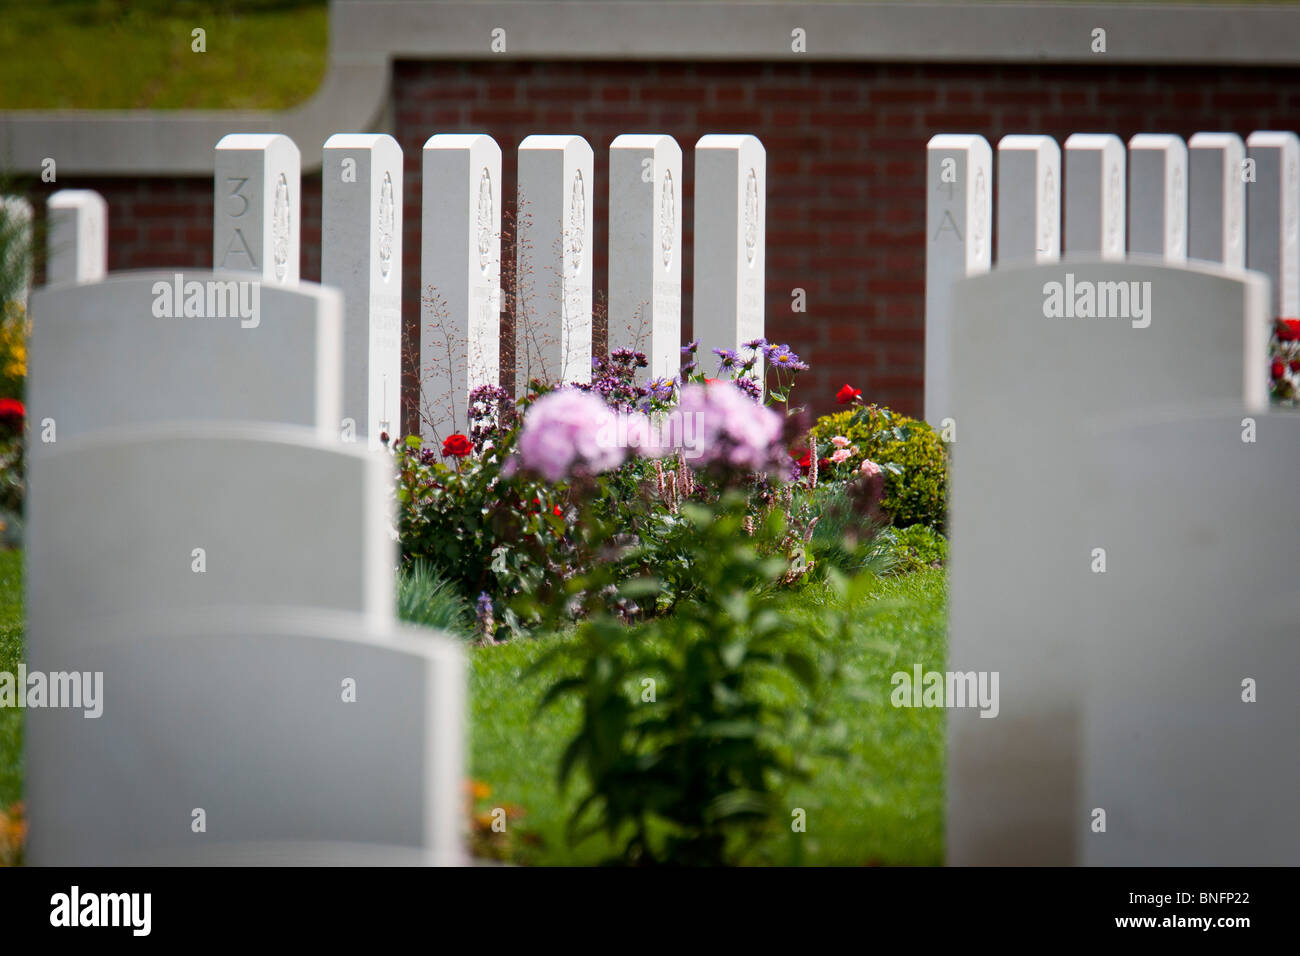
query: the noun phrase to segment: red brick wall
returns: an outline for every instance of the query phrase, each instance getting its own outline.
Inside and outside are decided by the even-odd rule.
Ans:
[[[675,136],[684,148],[683,335],[691,328],[693,142],[706,132],[748,132],[761,137],[768,153],[767,336],[789,344],[814,367],[795,396],[820,412],[832,407],[834,388],[851,381],[868,397],[914,415],[921,412],[923,383],[924,147],[935,132],[979,132],[993,144],[1004,134],[1042,132],[1062,139],[1076,131],[1193,133],[1199,130],[1299,129],[1300,70],[816,64],[478,63],[401,62],[395,66],[392,96],[397,137],[405,153],[405,321],[409,337],[418,328],[420,149],[433,132],[488,131],[504,149],[504,197],[514,194],[514,148],[529,133],[581,133],[595,149],[595,289],[605,289],[608,144],[622,132],[663,132]],[[110,206],[110,269],[202,264],[210,262],[212,196],[210,179],[60,182],[100,189]],[[320,177],[304,180],[302,276],[317,280],[320,266]],[[791,289],[807,291],[807,313],[791,313]],[[316,155],[321,143],[299,143],[305,155]]]

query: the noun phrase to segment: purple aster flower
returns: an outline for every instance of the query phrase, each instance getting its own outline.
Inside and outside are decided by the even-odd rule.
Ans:
[[[697,351],[699,344],[699,340],[694,340],[684,346],[680,350],[682,355],[692,355]]]
[[[796,354],[789,350],[788,346],[784,346],[769,356],[769,362],[771,366],[794,371],[802,371],[807,370],[808,366],[800,360]]]
[[[725,369],[736,367],[738,356],[734,350],[715,348],[712,350],[719,358],[719,364],[718,368],[719,374]]]
[[[743,343],[744,348],[754,351],[760,350],[767,346],[767,341],[765,338],[759,337]]]
[[[666,400],[672,397],[675,385],[674,380],[666,377],[651,379],[647,386],[647,393],[650,398],[656,400]]]
[[[744,393],[748,395],[756,402],[761,401],[762,393],[762,388],[759,382],[755,379],[748,376],[740,376],[733,380],[733,384]]]

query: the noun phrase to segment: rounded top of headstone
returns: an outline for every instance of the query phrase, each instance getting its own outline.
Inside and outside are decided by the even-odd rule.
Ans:
[[[998,143],[998,150],[1016,150],[1037,151],[1044,150],[1059,154],[1060,148],[1056,140],[1051,136],[1039,134],[1009,134],[1003,136]]]
[[[1295,132],[1288,131],[1253,131],[1246,139],[1247,146],[1254,147],[1278,148],[1294,150],[1300,150],[1300,139]]]
[[[1225,132],[1196,132],[1188,141],[1188,147],[1193,149],[1200,148],[1222,148],[1243,147],[1244,143],[1240,136],[1235,133]]]
[[[765,149],[761,141],[755,136],[751,134],[706,134],[698,140],[695,147],[697,151],[715,149],[736,150],[744,148],[756,149],[760,153],[765,155]]]
[[[1103,150],[1118,149],[1123,150],[1124,144],[1122,140],[1114,134],[1108,133],[1073,133],[1065,140],[1065,148],[1069,150]]]
[[[490,135],[483,133],[438,133],[428,138],[423,146],[423,150],[452,149],[466,149],[482,145],[500,154],[500,147]]]
[[[216,145],[215,149],[228,150],[267,150],[274,147],[292,150],[295,155],[299,154],[299,150],[295,142],[289,137],[283,134],[275,133],[234,133],[223,136]]]
[[[586,155],[594,155],[590,145],[584,137],[571,134],[530,134],[519,145],[519,151],[534,150],[563,150],[567,152],[573,150]]]
[[[1149,133],[1139,133],[1131,137],[1128,143],[1129,150],[1172,150],[1176,152],[1185,152],[1185,143],[1181,137],[1173,134]]]
[[[680,153],[680,147],[672,136],[665,134],[625,134],[617,135],[610,145],[610,149],[656,149],[663,147],[676,148]]]

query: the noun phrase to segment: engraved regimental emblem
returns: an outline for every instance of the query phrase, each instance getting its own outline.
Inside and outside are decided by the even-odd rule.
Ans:
[[[1185,226],[1184,219],[1184,211],[1186,207],[1186,202],[1184,188],[1183,171],[1180,166],[1175,166],[1170,179],[1169,193],[1166,198],[1168,213],[1169,232],[1167,245],[1168,249],[1176,249],[1181,244]]]
[[[1226,171],[1224,189],[1229,198],[1228,205],[1228,235],[1227,240],[1230,248],[1234,250],[1240,248],[1243,234],[1244,190],[1239,187],[1236,169],[1225,163]]]
[[[585,193],[582,175],[580,170],[575,173],[571,189],[571,198],[566,253],[566,259],[571,275],[577,275],[581,268],[585,236]]]
[[[973,194],[974,209],[973,214],[973,220],[970,227],[973,254],[977,258],[983,258],[987,231],[986,210],[988,199],[987,184],[982,166],[976,172]]]
[[[1282,284],[1284,291],[1288,298],[1288,302],[1283,304],[1292,316],[1296,307],[1297,265],[1297,246],[1300,242],[1297,220],[1300,214],[1295,197],[1300,190],[1300,163],[1293,157],[1287,162],[1286,175],[1286,195],[1292,200],[1286,205],[1285,224],[1283,235],[1284,246]]]
[[[1042,188],[1041,205],[1037,251],[1042,254],[1051,252],[1053,235],[1056,227],[1055,216],[1056,205],[1052,200],[1055,187],[1055,178],[1052,170],[1049,166],[1045,173]]]
[[[756,172],[751,167],[746,178],[744,208],[744,238],[746,250],[747,265],[753,266],[756,256],[758,240],[758,225],[759,203],[758,186]]]
[[[1109,215],[1106,225],[1105,240],[1105,248],[1109,251],[1123,251],[1123,242],[1120,230],[1123,217],[1119,214],[1120,204],[1122,200],[1122,182],[1119,164],[1112,164],[1109,174],[1107,208]]]
[[[290,242],[290,198],[286,175],[281,173],[278,179],[275,191],[271,226],[274,273],[277,281],[284,281],[288,273]]]
[[[494,261],[493,250],[493,223],[494,217],[491,176],[489,171],[485,166],[481,171],[478,190],[476,231],[480,270],[485,275],[490,275]]]
[[[1287,196],[1295,197],[1300,190],[1300,165],[1294,157],[1287,164],[1286,182]],[[1293,201],[1287,205],[1284,234],[1289,245],[1294,243],[1297,229],[1297,217],[1300,213],[1295,202]]]
[[[387,281],[392,270],[395,221],[393,186],[391,175],[386,172],[381,187],[378,208],[377,237],[379,264],[382,278]]]
[[[661,191],[660,210],[660,240],[663,262],[665,269],[669,268],[671,263],[674,243],[676,219],[674,186],[671,173],[666,171]]]

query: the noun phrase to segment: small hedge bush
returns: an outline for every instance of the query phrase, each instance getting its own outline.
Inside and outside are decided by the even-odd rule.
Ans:
[[[941,439],[927,423],[892,412],[883,406],[863,406],[821,417],[812,430],[819,460],[827,460],[837,451],[831,440],[838,435],[847,438],[856,453],[842,463],[831,466],[825,477],[830,480],[855,474],[865,458],[884,468],[885,490],[882,507],[896,528],[919,524],[941,531],[945,528],[947,503],[947,451]]]

